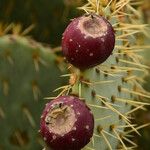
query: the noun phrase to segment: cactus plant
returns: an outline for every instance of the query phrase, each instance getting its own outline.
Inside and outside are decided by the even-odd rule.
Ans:
[[[23,38],[19,36],[4,36],[0,38],[0,76],[1,80],[0,89],[0,117],[1,121],[0,128],[3,129],[4,127],[8,130],[0,130],[0,149],[40,149],[39,143],[43,146],[45,145],[37,135],[37,127],[39,123],[39,114],[41,111],[41,106],[46,101],[40,102],[32,101],[33,96],[36,100],[40,92],[39,91],[38,84],[40,86],[42,96],[39,98],[47,96],[47,92],[50,91],[56,87],[56,81],[58,88],[55,91],[62,90],[57,97],[61,95],[74,95],[85,100],[86,104],[91,108],[95,118],[95,127],[93,136],[90,143],[83,149],[95,150],[116,149],[133,149],[137,147],[136,143],[130,140],[130,134],[134,131],[139,134],[138,129],[148,125],[137,126],[131,123],[132,113],[139,109],[145,109],[143,105],[149,105],[141,100],[145,98],[150,98],[150,94],[142,88],[143,78],[147,72],[148,66],[144,65],[142,57],[143,49],[148,46],[141,45],[141,32],[146,34],[146,30],[147,25],[139,23],[140,14],[138,10],[139,1],[138,3],[134,0],[117,0],[112,1],[96,0],[88,0],[88,4],[79,8],[83,10],[89,15],[89,13],[95,13],[103,16],[110,21],[115,30],[116,40],[115,50],[109,58],[101,65],[82,71],[69,65],[69,69],[71,73],[63,76],[70,76],[69,85],[59,87],[61,81],[57,75],[61,74],[58,67],[55,62],[57,59],[55,55],[47,51],[50,48],[45,48],[36,42],[30,39]],[[117,145],[120,141],[120,146]]]
[[[38,134],[38,125],[40,120],[39,117],[42,107],[45,102],[42,97],[45,97],[53,90],[59,85],[62,85],[66,82],[59,77],[63,68],[63,66],[59,64],[59,59],[52,51],[50,47],[45,47],[28,37],[23,37],[15,35],[4,35],[0,37],[0,129],[0,150],[9,150],[26,149],[30,150],[35,149],[39,149],[43,147],[41,139]]]
[[[133,142],[130,138],[132,132],[139,134],[138,129],[150,125],[147,124],[140,126],[131,123],[132,118],[132,113],[140,109],[145,109],[144,105],[150,105],[141,101],[145,98],[150,98],[150,94],[144,90],[141,84],[143,83],[143,77],[147,74],[147,70],[149,67],[144,64],[144,61],[140,52],[142,52],[146,46],[141,44],[140,39],[141,35],[146,34],[147,25],[143,24],[139,24],[140,14],[137,10],[140,4],[133,0],[104,1],[94,0],[88,0],[88,3],[79,8],[83,10],[89,15],[91,13],[95,13],[103,16],[109,20],[114,28],[116,37],[115,49],[111,56],[102,64],[84,71],[76,68],[69,64],[70,75],[69,85],[58,88],[63,90],[58,96],[63,95],[76,95],[81,99],[85,99],[85,103],[90,107],[94,115],[95,119],[95,127],[93,136],[90,143],[82,149],[89,150],[122,149],[124,150],[137,148],[137,144]],[[133,6],[137,5],[136,8]]]

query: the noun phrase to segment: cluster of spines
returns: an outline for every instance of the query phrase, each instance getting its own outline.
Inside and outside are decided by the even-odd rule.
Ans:
[[[91,81],[83,77],[81,73],[74,69],[73,66],[69,65],[68,69],[73,73],[64,75],[63,77],[70,76],[70,81],[69,85],[63,86],[55,90],[62,90],[58,96],[71,93],[73,87],[77,82],[78,84],[77,90],[78,92],[74,94],[82,98],[82,86],[86,86],[91,87],[91,97],[99,99],[102,105],[95,105],[87,103],[88,106],[98,108],[104,109],[108,109],[116,113],[119,117],[119,119],[125,122],[121,125],[113,124],[109,127],[111,132],[106,131],[100,124],[97,128],[99,135],[94,133],[93,137],[102,137],[108,146],[109,150],[113,149],[107,137],[110,136],[120,141],[121,147],[118,148],[119,150],[124,149],[133,149],[137,147],[137,144],[133,142],[130,138],[133,131],[139,134],[138,130],[149,125],[150,123],[139,126],[130,122],[133,118],[132,113],[140,109],[145,110],[147,109],[143,106],[149,105],[149,103],[142,102],[142,98],[150,98],[150,93],[146,91],[141,85],[141,84],[145,82],[143,77],[146,76],[150,67],[143,64],[144,60],[141,53],[146,49],[150,49],[150,45],[141,45],[138,40],[138,34],[143,34],[147,35],[148,24],[139,24],[137,20],[142,16],[134,7],[142,4],[142,1],[128,0],[113,1],[111,0],[108,2],[96,0],[88,0],[88,3],[82,7],[78,8],[83,10],[87,13],[94,13],[101,14],[110,19],[110,20],[115,18],[117,22],[113,24],[115,32],[120,34],[116,35],[116,39],[120,44],[115,46],[115,50],[112,55],[114,55],[116,60],[116,64],[108,65],[104,64],[98,66],[94,68],[95,72],[99,75],[103,75],[107,79],[103,81]],[[92,91],[92,86],[111,83],[115,82],[115,80],[108,80],[109,76],[112,77],[117,77],[121,78],[123,85],[119,85],[116,90],[120,93],[126,93],[130,95],[130,99],[118,97],[113,95],[109,98],[103,96],[98,94],[93,90]],[[114,102],[120,102],[125,104],[132,108],[132,109],[124,113],[120,112],[116,107],[120,107]],[[111,114],[102,118],[96,118],[95,121],[107,119],[111,117]],[[90,149],[93,150],[93,148],[86,146],[86,149]],[[131,88],[124,87],[125,83]],[[92,143],[94,144],[94,138],[91,139]],[[126,146],[126,142],[132,146]],[[128,10],[126,12],[123,10]],[[132,41],[133,39],[133,45],[131,41]]]

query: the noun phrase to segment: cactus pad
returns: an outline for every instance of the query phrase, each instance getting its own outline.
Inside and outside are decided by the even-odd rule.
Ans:
[[[40,44],[29,38],[11,35],[8,35],[0,37],[0,130],[0,150],[10,149],[14,150],[18,150],[20,149],[25,150],[39,149],[43,147],[43,143],[38,134],[39,124],[40,118],[39,120],[40,113],[45,102],[43,98],[49,95],[50,91],[55,90],[56,86],[64,84],[64,83],[59,76],[61,73],[60,68],[59,61],[55,54],[51,50],[49,47],[45,48]]]

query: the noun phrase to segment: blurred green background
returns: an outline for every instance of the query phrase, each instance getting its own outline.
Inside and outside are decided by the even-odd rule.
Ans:
[[[35,27],[30,34],[38,41],[45,42],[50,44],[53,46],[60,45],[61,37],[66,25],[70,20],[72,18],[79,15],[79,11],[75,8],[78,6],[81,6],[82,3],[81,0],[0,0],[0,21],[4,23],[12,23],[12,22],[21,24],[24,29],[34,23]]]
[[[0,0],[0,34],[3,29],[4,25],[13,23],[18,24],[22,26],[22,30],[33,24],[35,28],[31,31],[29,35],[30,35],[36,40],[43,43],[50,45],[51,47],[55,47],[60,45],[61,44],[61,40],[62,34],[65,28],[71,19],[81,14],[82,13],[75,8],[79,6],[80,6],[86,1],[82,0]],[[142,137],[136,136],[133,140],[137,142],[139,146],[138,150],[150,150],[150,127],[147,127],[141,130]],[[135,122],[139,124],[142,124],[150,122],[150,107],[147,107],[148,111],[146,112],[140,111],[135,114],[135,118],[136,116]],[[150,23],[150,0],[145,0],[145,4],[142,7],[144,18],[145,23]],[[149,75],[146,79],[147,83],[144,85],[147,90],[150,91],[150,77]],[[150,61],[148,62],[147,60],[147,63],[150,67]],[[150,56],[150,51],[148,56],[147,54],[148,59]],[[0,129],[0,135],[1,133],[1,129]],[[148,39],[148,43],[149,45],[149,41]],[[18,28],[20,27],[19,25]]]

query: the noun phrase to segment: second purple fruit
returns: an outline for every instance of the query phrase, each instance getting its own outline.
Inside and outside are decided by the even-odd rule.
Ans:
[[[41,122],[40,131],[42,135],[48,146],[54,150],[79,150],[89,143],[90,139],[91,138],[93,134],[94,124],[94,119],[93,115],[90,110],[86,105],[85,103],[81,101],[78,97],[70,96],[61,96],[54,100],[53,100],[47,104],[45,109],[44,110],[41,118]]]

